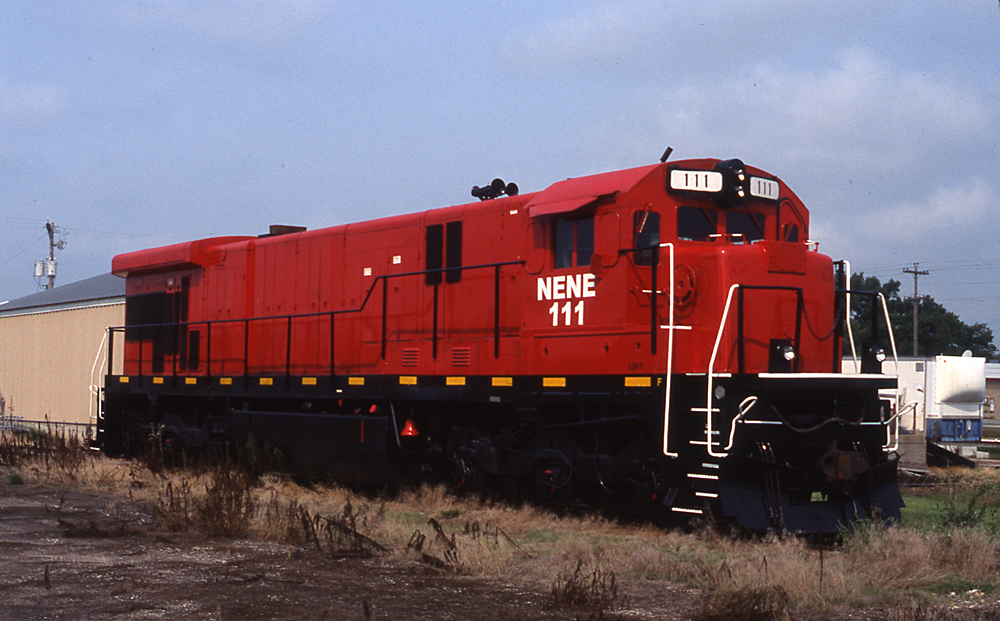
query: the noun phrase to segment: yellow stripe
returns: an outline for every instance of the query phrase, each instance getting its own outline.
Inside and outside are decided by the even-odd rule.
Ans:
[[[464,386],[466,383],[466,377],[446,377],[446,386]]]
[[[313,377],[306,377],[302,378],[302,385],[306,385],[313,386],[317,385],[317,378]]]
[[[648,377],[624,377],[625,387],[651,387],[651,379]]]
[[[259,385],[264,386],[269,386],[273,385],[273,378],[263,378],[263,377],[259,379]]]
[[[189,377],[185,378],[185,384],[190,385],[196,385],[197,383],[197,378],[193,377]]]
[[[129,383],[129,377],[127,376],[120,376],[119,378],[119,382],[123,384],[125,384]]]
[[[399,385],[417,385],[417,376],[399,376]]]
[[[232,385],[233,381],[232,378],[224,377],[220,379],[220,385],[222,385],[227,386]]]
[[[543,377],[543,387],[566,387],[566,379],[563,377]]]
[[[365,383],[365,377],[348,377],[348,385],[363,386]]]
[[[154,377],[153,380],[153,384],[163,384],[164,382],[164,378],[162,377]]]
[[[497,387],[509,387],[513,386],[513,381],[511,377],[492,377],[492,386]]]

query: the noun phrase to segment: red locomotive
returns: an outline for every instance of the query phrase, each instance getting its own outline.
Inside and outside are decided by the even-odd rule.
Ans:
[[[541,192],[518,195],[516,186],[499,181],[472,191],[480,202],[307,232],[296,227],[273,227],[270,235],[207,239],[116,256],[112,272],[127,278],[126,326],[112,329],[112,346],[124,348],[124,368],[108,375],[97,442],[108,453],[137,452],[157,437],[170,448],[267,441],[287,454],[292,470],[363,483],[439,476],[464,489],[497,489],[549,503],[607,505],[654,514],[709,513],[753,529],[829,533],[860,518],[897,518],[902,503],[896,482],[896,455],[889,450],[890,405],[878,393],[896,385],[874,359],[865,359],[865,374],[840,374],[845,295],[836,288],[844,273],[809,240],[809,212],[782,180],[736,160],[695,159],[559,181]]]

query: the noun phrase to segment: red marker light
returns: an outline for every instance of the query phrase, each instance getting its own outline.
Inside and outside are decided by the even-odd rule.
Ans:
[[[412,419],[407,419],[405,422],[404,427],[400,433],[400,436],[407,437],[415,437],[420,435],[416,428]]]

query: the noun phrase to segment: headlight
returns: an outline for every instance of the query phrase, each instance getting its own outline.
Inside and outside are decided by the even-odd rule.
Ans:
[[[724,188],[717,198],[718,202],[727,207],[736,207],[740,205],[746,200],[748,192],[748,177],[745,165],[738,159],[733,159],[718,162],[715,167],[715,171],[720,172],[724,180]]]
[[[885,350],[881,344],[872,342],[865,342],[862,349],[861,373],[866,374],[877,374],[882,373],[882,364],[887,358]]]
[[[781,346],[782,354],[783,358],[787,361],[792,362],[795,358],[795,351],[793,346],[789,344],[786,344]]]

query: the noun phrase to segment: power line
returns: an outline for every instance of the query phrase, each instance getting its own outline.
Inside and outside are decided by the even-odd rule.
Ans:
[[[22,254],[39,241],[40,241],[47,236],[46,232],[39,237],[31,242],[13,255],[0,265],[0,267],[4,267],[9,263]]]

